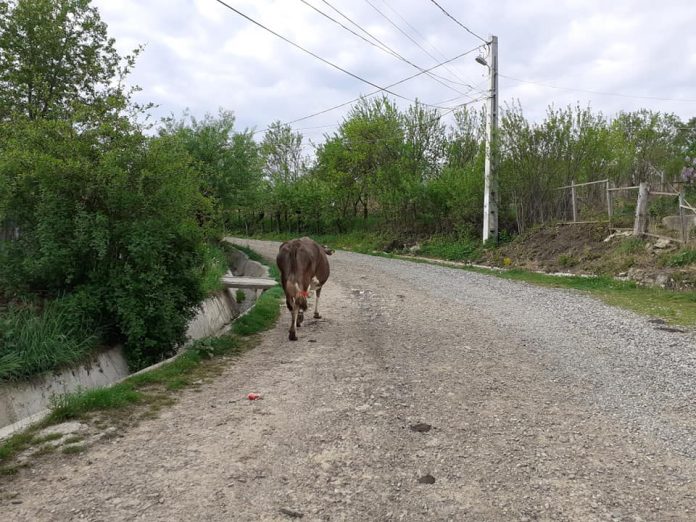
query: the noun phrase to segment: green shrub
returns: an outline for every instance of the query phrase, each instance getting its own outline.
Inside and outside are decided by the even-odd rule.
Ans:
[[[183,338],[187,322],[204,296],[208,284],[204,275],[211,272],[206,261],[210,254],[205,245],[206,237],[213,229],[210,219],[210,201],[201,194],[198,174],[191,168],[189,155],[175,137],[147,138],[123,121],[107,124],[93,132],[75,133],[69,122],[35,121],[0,125],[0,183],[5,189],[0,196],[0,217],[18,224],[22,233],[19,241],[0,242],[0,284],[6,294],[24,294],[54,297],[65,294],[77,294],[74,305],[91,323],[99,326],[107,342],[123,342],[131,367],[139,368],[169,355]]]

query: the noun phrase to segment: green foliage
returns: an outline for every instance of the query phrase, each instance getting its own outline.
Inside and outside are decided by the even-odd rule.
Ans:
[[[74,301],[69,298],[63,298],[46,304],[44,308],[38,311],[30,307],[21,308],[15,307],[0,315],[0,380],[15,379],[69,365],[82,360],[94,350],[99,338],[92,327],[72,309]]]
[[[24,293],[54,296],[67,292],[90,297],[82,299],[83,310],[104,333],[106,341],[124,341],[132,367],[140,367],[171,353],[175,344],[182,339],[186,323],[204,294],[201,280],[205,271],[205,229],[199,218],[206,213],[207,201],[200,193],[197,172],[191,169],[188,154],[176,139],[166,136],[147,140],[132,128],[103,126],[100,131],[77,134],[68,122],[39,120],[0,126],[5,142],[0,148],[0,177],[7,185],[0,216],[17,224],[22,231],[20,241],[0,242],[0,282],[6,293]]]
[[[692,249],[685,249],[671,256],[666,262],[667,266],[674,267],[680,267],[689,265],[696,264],[696,250]]]
[[[71,119],[77,116],[80,120],[94,123],[127,107],[128,94],[123,89],[121,80],[128,74],[138,50],[131,56],[123,58],[117,53],[113,39],[109,38],[106,26],[89,0],[12,0],[0,3],[0,113],[0,122],[9,118],[48,119]]]
[[[200,178],[202,193],[209,198],[212,204],[208,219],[213,220],[213,225],[217,227],[232,219],[243,222],[254,219],[246,210],[259,205],[262,194],[261,148],[253,139],[253,135],[250,131],[236,132],[234,128],[235,118],[231,111],[220,110],[217,117],[208,114],[200,121],[186,112],[181,120],[171,119],[165,120],[159,135],[175,138],[190,155],[193,167]]]
[[[239,289],[236,290],[235,296],[236,302],[239,304],[243,303],[246,299],[246,295],[243,290]]]
[[[118,409],[140,401],[142,397],[141,393],[137,391],[129,383],[122,383],[108,388],[101,388],[85,391],[79,391],[54,397],[51,404],[51,413],[49,417],[49,422],[56,423],[83,417],[86,413],[102,410]]]
[[[619,253],[626,254],[635,254],[645,249],[645,244],[643,240],[639,238],[635,237],[630,237],[624,239],[618,247],[617,250]]]
[[[279,300],[283,295],[283,290],[279,287],[275,287],[263,293],[256,303],[251,313],[245,315],[241,317],[234,323],[233,330],[236,334],[243,335],[249,335],[263,331],[272,327],[280,313]]]
[[[577,258],[571,255],[565,254],[561,254],[558,258],[558,263],[561,267],[568,268],[575,266],[579,263]]]
[[[473,259],[480,253],[481,246],[478,240],[464,238],[457,240],[450,237],[444,237],[438,236],[424,242],[419,251],[419,255],[444,259],[452,261],[461,261]]]
[[[202,290],[203,294],[207,296],[219,291],[223,290],[222,278],[229,269],[229,263],[225,252],[222,247],[210,243],[204,246],[203,255],[203,269]]]

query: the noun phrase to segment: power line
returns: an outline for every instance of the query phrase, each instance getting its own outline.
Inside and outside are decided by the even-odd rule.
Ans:
[[[365,0],[366,3],[381,16],[398,31],[413,43],[431,58],[437,62],[439,59],[436,57],[426,49],[416,40],[407,33],[400,27],[388,16],[378,8],[369,0]]]
[[[555,89],[562,90],[582,92],[592,94],[629,98],[653,100],[660,101],[672,101],[696,103],[696,99],[658,97],[633,95],[613,92],[608,92],[566,87],[558,86],[541,82],[521,79],[505,75],[499,74],[499,76],[508,79],[522,83],[533,84]]]
[[[354,26],[368,37],[377,42],[381,49],[403,60],[412,65],[410,62],[388,45],[376,37],[365,29],[359,24],[346,15],[326,0],[322,0],[322,2],[335,12]],[[471,85],[464,81],[460,82],[444,76],[433,73],[429,73],[427,76],[439,78],[450,83],[465,86],[472,90]],[[436,58],[431,55],[428,55],[438,62],[442,59],[446,59],[443,55],[441,59]],[[452,70],[445,66],[446,69],[456,76],[458,76]],[[425,49],[422,50],[426,53]]]
[[[458,20],[455,18],[447,11],[435,0],[429,0],[434,4],[448,17],[451,19],[461,27],[471,34],[485,43],[489,43],[485,39],[480,36],[472,31]]]
[[[410,29],[430,46],[440,57],[440,59],[432,57],[437,60],[442,59],[445,57],[444,53],[433,43],[428,41],[426,37],[416,28],[411,24],[408,21],[405,17],[385,0],[380,0],[384,5],[404,22]],[[464,81],[458,82],[446,77],[447,81],[472,88],[470,84]],[[455,71],[447,67],[444,68],[459,79],[463,80],[463,78]],[[445,77],[436,74],[434,75],[444,79]]]
[[[303,3],[315,11],[338,25],[344,29],[367,43],[423,72],[424,69],[409,60],[389,46],[377,38],[325,0],[322,0],[325,4],[351,23],[360,29],[364,33],[374,40],[374,42],[369,40],[351,29],[305,0],[299,0]],[[441,80],[431,73],[425,73],[431,78],[447,88],[462,95],[466,94],[445,83]]]
[[[282,125],[289,125],[315,117],[324,114],[353,103],[360,100],[363,96],[366,98],[382,92],[382,89],[378,89],[365,95],[362,95],[348,101],[328,108],[297,119],[286,122]],[[450,63],[479,49],[480,45],[434,66],[425,71],[430,71],[446,64]],[[425,72],[419,72],[389,85],[385,88],[390,88],[406,82],[425,73]],[[269,127],[255,132],[252,134],[257,134],[267,131]]]
[[[413,103],[415,101],[406,97],[382,87],[351,72],[341,67],[292,41],[257,21],[221,0],[215,0],[219,3],[247,20],[267,31],[289,44],[297,48],[330,66],[356,79],[380,90],[388,93],[396,97]]]

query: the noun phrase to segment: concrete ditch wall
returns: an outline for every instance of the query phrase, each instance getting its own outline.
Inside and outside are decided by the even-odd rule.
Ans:
[[[36,416],[47,409],[53,396],[73,392],[80,388],[87,389],[108,386],[126,378],[130,373],[121,347],[113,347],[96,354],[92,360],[74,367],[35,376],[28,380],[0,384],[0,439],[24,427],[26,423],[23,419],[33,422]],[[245,298],[241,303],[237,303],[235,289],[227,289],[207,299],[202,303],[199,312],[189,323],[186,335],[189,342],[203,338],[219,335],[225,331],[233,320],[254,305],[257,296],[254,290],[244,290]],[[268,277],[268,269],[260,263],[250,260],[246,254],[238,250],[231,259],[230,272],[235,276]]]

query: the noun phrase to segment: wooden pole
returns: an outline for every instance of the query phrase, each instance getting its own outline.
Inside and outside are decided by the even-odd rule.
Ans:
[[[649,195],[649,185],[645,182],[641,182],[639,186],[639,192],[636,209],[633,233],[634,236],[641,237],[647,232],[647,211]]]
[[[611,222],[613,215],[612,201],[611,190],[610,191],[611,185],[611,181],[607,181],[606,188],[607,209],[609,222],[610,221]]]
[[[573,179],[571,182],[571,188],[572,208],[573,222],[577,222],[577,212],[576,193],[576,189],[575,184]]]

